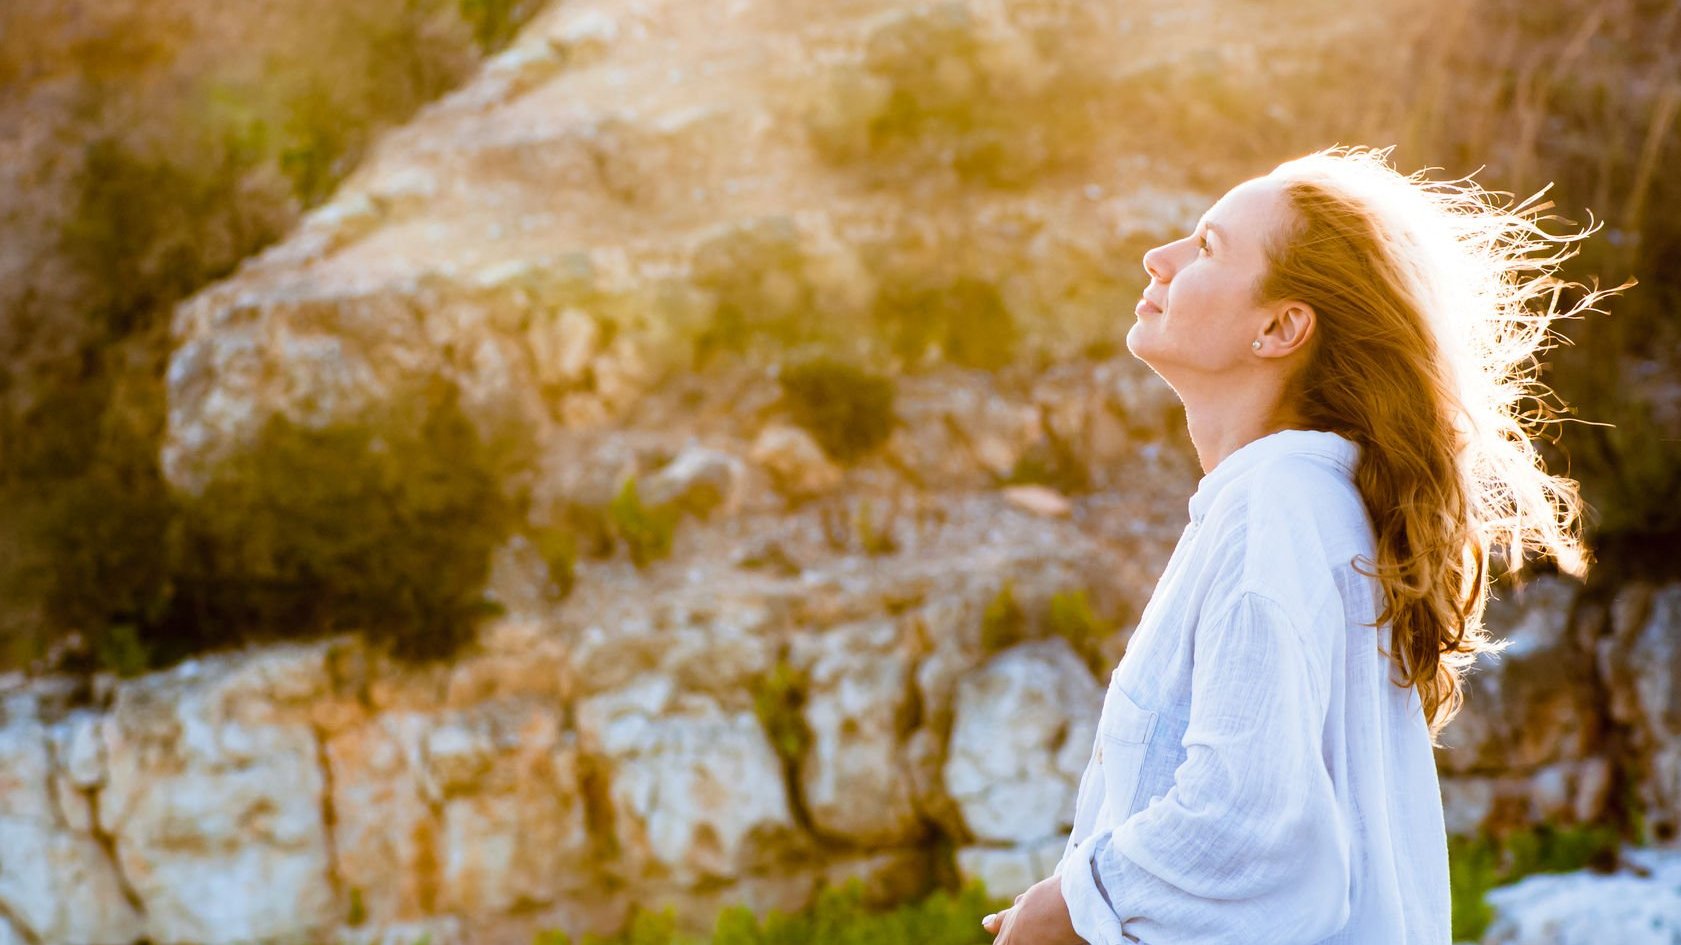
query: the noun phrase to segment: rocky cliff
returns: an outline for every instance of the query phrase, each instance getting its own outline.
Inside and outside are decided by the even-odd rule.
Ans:
[[[526,939],[533,928],[614,929],[632,905],[669,906],[700,927],[726,902],[795,909],[819,882],[860,875],[884,902],[921,893],[948,869],[939,851],[955,846],[955,867],[1004,891],[1048,874],[1061,852],[1102,686],[1061,637],[1047,636],[988,654],[977,637],[1003,575],[1034,595],[1128,567],[1080,531],[1001,506],[986,512],[995,536],[958,535],[935,564],[840,559],[825,573],[757,577],[732,562],[673,564],[641,595],[617,587],[545,611],[539,574],[508,554],[497,572],[500,593],[529,603],[496,625],[471,657],[424,673],[391,668],[353,637],[206,658],[78,698],[67,684],[12,685],[0,734],[0,912],[20,942],[227,942],[315,935],[435,934],[466,942]],[[1614,803],[1633,803],[1665,842],[1679,816],[1671,678],[1681,586],[1627,588],[1608,609],[1559,579],[1539,579],[1496,605],[1492,626],[1515,642],[1504,660],[1482,670],[1438,760],[1453,833],[1496,824],[1594,822]],[[762,708],[778,677],[798,680],[793,751],[779,737],[789,722]]]

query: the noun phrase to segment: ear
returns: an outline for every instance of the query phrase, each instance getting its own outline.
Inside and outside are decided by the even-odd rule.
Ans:
[[[1262,346],[1257,353],[1265,356],[1284,357],[1298,350],[1304,350],[1311,338],[1316,327],[1316,314],[1310,306],[1299,302],[1286,302],[1274,315],[1261,334]]]

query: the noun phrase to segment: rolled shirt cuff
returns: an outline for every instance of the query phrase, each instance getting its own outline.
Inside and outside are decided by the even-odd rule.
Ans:
[[[1093,860],[1099,843],[1109,840],[1110,831],[1099,830],[1094,832],[1075,846],[1063,862],[1059,879],[1060,887],[1075,932],[1091,945],[1132,945],[1137,939],[1125,935],[1121,921],[1097,880]]]

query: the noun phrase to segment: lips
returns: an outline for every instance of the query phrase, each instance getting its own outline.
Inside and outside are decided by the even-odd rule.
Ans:
[[[1135,313],[1140,316],[1153,315],[1161,314],[1162,309],[1146,297],[1141,297],[1135,308]]]

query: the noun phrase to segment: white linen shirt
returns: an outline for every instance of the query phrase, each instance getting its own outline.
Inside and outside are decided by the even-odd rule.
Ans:
[[[1198,482],[1188,522],[1109,682],[1075,807],[1074,824],[1056,873],[1076,932],[1092,945],[1308,945],[1314,943],[1449,945],[1451,937],[1447,844],[1434,755],[1417,690],[1392,683],[1388,628],[1373,629],[1381,597],[1377,580],[1353,570],[1355,556],[1369,573],[1376,539],[1353,477],[1359,444],[1329,431],[1283,430],[1243,444]]]

